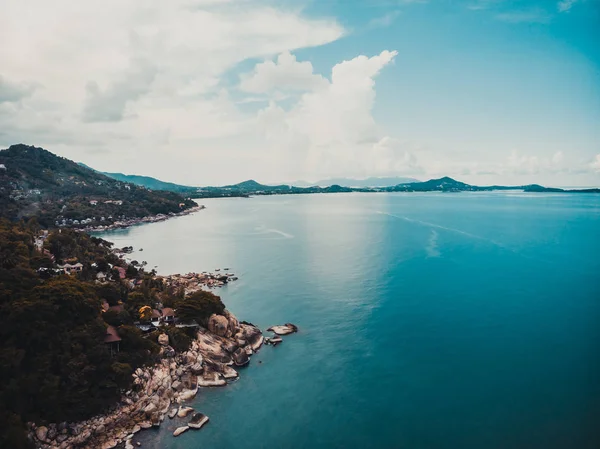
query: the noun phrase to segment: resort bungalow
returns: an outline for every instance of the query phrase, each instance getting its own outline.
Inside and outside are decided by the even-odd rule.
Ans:
[[[67,263],[63,265],[58,265],[58,268],[63,269],[66,274],[70,274],[74,273],[81,272],[84,266],[80,263],[72,264]]]
[[[165,323],[170,324],[174,323],[175,319],[175,313],[173,309],[171,308],[163,308],[162,312],[163,320]]]
[[[108,347],[110,351],[111,356],[119,352],[119,345],[121,340],[115,327],[109,325],[107,328],[106,333],[104,338],[104,342]]]

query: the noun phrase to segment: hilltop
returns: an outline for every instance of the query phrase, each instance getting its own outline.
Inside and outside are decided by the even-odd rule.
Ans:
[[[12,220],[36,217],[43,226],[67,225],[75,227],[85,225],[107,225],[118,219],[131,219],[160,214],[175,214],[197,206],[195,202],[176,193],[163,191],[152,191],[137,185],[113,179],[91,169],[37,147],[19,144],[0,151],[0,163],[4,168],[0,169],[0,217],[7,218]]]
[[[365,179],[343,178],[330,178],[321,180],[311,183],[304,181],[298,181],[291,184],[298,187],[325,186],[338,185],[353,188],[364,188],[391,187],[400,184],[419,182],[418,179],[406,177],[370,177]]]

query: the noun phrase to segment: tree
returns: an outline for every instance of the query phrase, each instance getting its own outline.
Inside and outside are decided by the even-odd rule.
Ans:
[[[210,292],[200,290],[176,302],[176,306],[177,315],[182,322],[196,321],[200,324],[206,325],[210,316],[213,314],[223,314],[225,307],[220,298]]]

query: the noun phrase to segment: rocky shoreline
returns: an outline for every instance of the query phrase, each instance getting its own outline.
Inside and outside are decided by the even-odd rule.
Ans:
[[[154,223],[164,221],[170,218],[188,215],[206,208],[203,204],[193,207],[177,213],[161,214],[150,216],[120,220],[115,221],[109,225],[88,226],[83,228],[76,229],[83,232],[99,232],[125,228],[136,225],[146,223]]]
[[[141,444],[134,439],[141,430],[159,426],[167,419],[191,417],[187,424],[176,429],[174,433],[175,437],[187,431],[201,429],[210,419],[205,415],[181,404],[196,397],[200,388],[226,386],[229,380],[237,378],[238,374],[235,368],[247,365],[252,355],[256,353],[267,340],[259,329],[250,323],[240,321],[226,309],[222,315],[213,314],[209,319],[207,328],[200,328],[195,339],[187,351],[176,355],[165,333],[157,337],[161,347],[162,360],[153,367],[138,368],[133,375],[133,387],[122,396],[120,403],[107,413],[78,423],[63,423],[44,426],[29,425],[29,437],[36,447],[42,449],[111,449],[118,446],[131,449]],[[272,326],[273,331],[296,332],[298,327],[288,323],[282,326]]]

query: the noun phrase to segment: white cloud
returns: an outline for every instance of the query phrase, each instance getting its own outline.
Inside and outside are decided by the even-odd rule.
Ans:
[[[316,89],[327,86],[327,81],[322,76],[313,73],[313,65],[308,61],[298,62],[295,56],[287,52],[279,54],[275,62],[271,61],[266,61],[256,65],[252,73],[241,75],[240,89],[247,92],[256,93],[261,93],[293,91],[307,91]]]
[[[557,3],[557,8],[559,12],[568,12],[577,2],[577,0],[564,0]]]
[[[600,173],[600,154],[596,154],[595,158],[590,165],[590,166],[595,172]]]
[[[370,58],[361,55],[351,60],[342,62],[333,67],[330,81],[322,88],[303,94],[296,105],[287,111],[273,102],[259,113],[258,128],[266,137],[271,149],[271,157],[280,159],[278,165],[289,170],[285,174],[291,179],[310,173],[313,177],[337,175],[359,175],[390,171],[390,164],[381,164],[382,159],[391,162],[397,150],[389,139],[380,132],[371,114],[375,96],[374,79],[385,66],[391,63],[398,53],[394,51],[384,51]]]
[[[75,3],[68,0],[22,2],[17,0],[4,0],[0,17],[0,41],[12,44],[0,46],[2,78],[0,85],[0,147],[19,142],[40,145],[68,157],[107,169],[116,169],[160,175],[180,176],[188,182],[204,183],[202,178],[224,173],[242,176],[224,165],[227,158],[245,158],[246,137],[253,132],[254,114],[239,110],[226,89],[226,76],[242,61],[325,44],[341,37],[345,31],[335,20],[308,18],[296,9],[291,10],[258,0],[176,0],[169,2],[141,2],[134,0],[93,0]],[[35,83],[44,86],[32,94]],[[107,150],[116,157],[105,158]]]
[[[384,15],[370,20],[368,24],[369,28],[382,28],[389,27],[397,18],[400,14],[400,11],[396,10],[397,11],[392,11]]]

